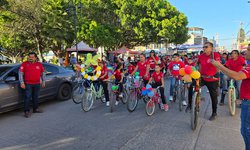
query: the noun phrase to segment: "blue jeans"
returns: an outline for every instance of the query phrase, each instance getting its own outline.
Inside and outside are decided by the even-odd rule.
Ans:
[[[173,90],[175,85],[176,79],[175,77],[170,77],[170,96],[173,96]]]
[[[38,97],[40,89],[40,84],[26,84],[25,92],[24,105],[24,112],[30,111],[30,102],[32,98],[32,101],[33,111],[37,109],[38,107]]]
[[[250,150],[250,100],[244,100],[242,101],[241,110],[241,133],[243,137],[245,144],[245,148],[246,150]]]

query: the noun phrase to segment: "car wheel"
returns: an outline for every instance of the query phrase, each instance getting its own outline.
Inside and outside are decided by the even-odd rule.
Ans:
[[[69,84],[63,83],[65,84],[62,84],[59,88],[57,96],[57,99],[62,100],[67,100],[71,98],[72,90],[71,86]]]

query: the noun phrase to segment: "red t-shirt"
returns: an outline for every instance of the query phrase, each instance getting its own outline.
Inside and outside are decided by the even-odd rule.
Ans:
[[[108,79],[108,70],[106,66],[104,66],[101,70],[101,76],[102,76],[106,73],[107,73],[105,77],[104,75],[104,78],[99,79],[101,80],[105,80]]]
[[[20,67],[19,71],[22,72],[23,72],[24,76],[24,83],[29,84],[40,84],[40,80],[41,76],[44,71],[44,69],[43,65],[39,62],[32,63],[28,61],[24,62],[23,62]]]
[[[146,74],[148,62],[146,61],[143,63],[139,61],[137,64],[139,71],[139,76],[145,76]]]
[[[122,76],[122,74],[121,76],[122,72],[118,70],[117,69],[114,73],[114,75],[116,79],[117,80],[121,80]]]
[[[162,72],[158,73],[158,74],[155,72],[153,72],[152,77],[153,78],[155,82],[161,82],[161,80],[164,76]]]
[[[155,64],[156,64],[153,58],[151,57],[150,56],[147,60],[148,64],[150,65],[150,69],[155,69]],[[157,56],[155,56],[155,60],[158,62],[159,61],[159,57]]]
[[[191,66],[196,66],[196,63],[192,62],[194,63],[189,64],[188,62],[186,65]]]
[[[129,65],[128,68],[128,73],[130,74],[135,70],[135,66],[133,65]]]
[[[217,72],[217,71],[216,67],[213,66],[210,60],[211,60],[211,56],[209,55],[207,55],[204,53],[200,55],[198,59],[198,63],[199,61],[201,68],[200,66],[200,71],[201,75],[208,76],[214,76]],[[214,59],[218,61],[221,61],[220,56],[220,54],[216,52],[214,52]],[[208,78],[203,78],[204,80],[209,82],[210,81],[217,81],[220,79]]]
[[[184,68],[185,66],[185,64],[181,61],[175,62],[177,61],[172,61],[172,63],[171,61],[168,67],[168,69],[172,72],[170,73],[174,76],[178,76],[179,74],[179,72],[180,68]]]
[[[246,68],[242,70],[243,74],[244,72],[247,77],[247,79],[242,80],[242,82],[240,90],[240,99],[245,99],[250,100],[250,91],[249,93],[250,85],[250,65],[248,65],[245,67]]]
[[[231,70],[238,72],[242,70],[243,66],[243,65],[247,64],[245,63],[245,59],[241,56],[239,56],[237,60],[230,59],[225,63],[225,67],[226,66]]]

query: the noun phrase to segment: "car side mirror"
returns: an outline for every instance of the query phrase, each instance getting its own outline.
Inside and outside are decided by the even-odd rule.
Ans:
[[[11,77],[7,77],[5,80],[5,82],[9,82],[16,81],[16,77],[14,76],[9,76]]]

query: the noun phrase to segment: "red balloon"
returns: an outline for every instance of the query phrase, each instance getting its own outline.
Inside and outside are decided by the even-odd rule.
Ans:
[[[146,90],[146,87],[142,87],[142,91]]]
[[[189,75],[193,72],[193,68],[190,66],[186,66],[185,69],[185,73]]]
[[[152,88],[147,89],[151,91],[154,89]]]

